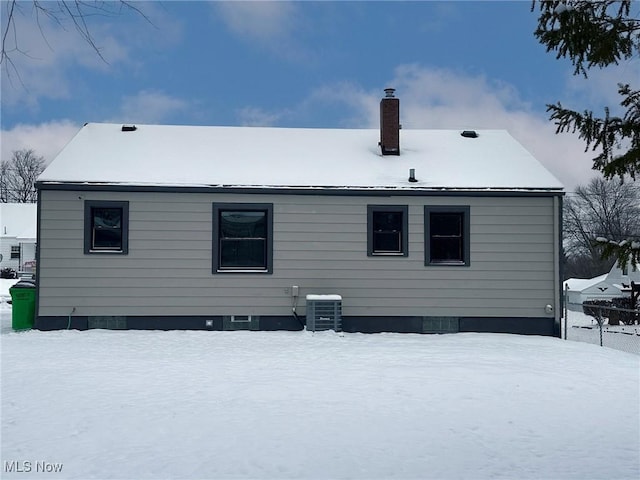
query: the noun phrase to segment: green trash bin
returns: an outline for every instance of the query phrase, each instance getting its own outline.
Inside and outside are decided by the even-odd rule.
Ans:
[[[21,330],[30,329],[33,327],[35,315],[35,297],[36,289],[35,282],[26,280],[21,280],[10,288],[10,293],[12,301],[12,328],[15,330]]]

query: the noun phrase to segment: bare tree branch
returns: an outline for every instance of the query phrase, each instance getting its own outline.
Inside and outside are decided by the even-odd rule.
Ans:
[[[602,262],[603,245],[594,240],[599,237],[618,242],[633,238],[640,239],[640,188],[634,183],[620,183],[614,180],[607,180],[599,177],[593,179],[586,185],[577,187],[573,196],[567,198],[564,203],[564,226],[565,252],[568,260],[579,259],[583,271],[590,272],[586,275],[595,276],[610,268],[612,262]]]
[[[0,165],[0,200],[4,203],[34,203],[37,199],[37,195],[34,184],[36,180],[44,169],[44,158],[35,154],[34,150],[28,149],[14,151],[10,161],[3,161]]]
[[[90,26],[87,20],[93,16],[115,16],[122,15],[124,10],[132,11],[146,20],[149,24],[153,25],[149,18],[137,7],[130,1],[121,0],[117,2],[70,0],[59,0],[55,2],[50,1],[32,0],[31,5],[35,12],[35,20],[42,37],[50,48],[47,38],[40,20],[43,15],[66,31],[66,23],[69,22],[80,36],[90,47],[103,62],[108,63],[94,37]],[[6,20],[2,27],[2,43],[0,51],[0,64],[4,62],[18,75],[18,71],[12,57],[13,53],[29,56],[20,49],[19,33],[16,27],[16,13],[21,9],[18,0],[10,0],[6,2],[7,15]],[[9,32],[13,33],[9,37]]]

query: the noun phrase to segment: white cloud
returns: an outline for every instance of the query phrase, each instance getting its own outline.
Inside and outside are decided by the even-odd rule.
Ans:
[[[247,106],[236,111],[236,116],[240,125],[251,126],[272,126],[307,127],[315,121],[318,117],[322,117],[322,110],[328,110],[332,113],[338,111],[345,116],[335,120],[340,128],[369,128],[373,113],[379,109],[378,104],[379,100],[373,93],[364,91],[360,86],[347,82],[341,82],[316,88],[305,98],[295,105],[274,110],[267,110],[263,108],[252,106]]]
[[[2,130],[1,135],[1,148],[0,152],[2,161],[10,160],[13,151],[24,149],[33,149],[37,155],[43,156],[47,164],[54,158],[79,130],[82,126],[69,120],[60,120],[34,125],[29,125],[19,124],[8,130]]]
[[[237,116],[241,125],[246,126],[274,126],[285,114],[285,112],[276,113],[274,112],[268,112],[262,109],[255,107],[246,107],[237,111]]]
[[[300,14],[300,9],[296,2],[284,1],[224,1],[211,3],[216,19],[220,19],[233,34],[256,47],[265,50],[274,55],[288,61],[310,63],[314,62],[318,54],[303,41],[297,38],[308,24],[306,18]]]
[[[141,91],[137,95],[125,97],[124,96],[119,117],[107,121],[119,123],[145,123],[149,124],[160,123],[175,114],[188,109],[190,105],[187,101],[171,96],[159,91]]]
[[[54,158],[79,130],[83,126],[70,120],[61,120],[38,124],[19,124],[10,129],[1,131],[1,160],[10,160],[13,150],[32,149],[39,155],[43,156],[48,164]],[[121,109],[121,115],[118,119],[104,120],[125,123],[160,123],[165,119],[175,113],[188,109],[190,105],[183,100],[171,97],[160,92],[142,91],[138,95],[125,98]]]
[[[237,34],[244,37],[249,37],[264,41],[270,41],[287,36],[291,31],[294,24],[293,17],[297,9],[293,2],[270,1],[241,1],[239,2],[215,2],[213,6],[230,29]]]
[[[639,88],[640,72],[640,60],[635,59],[624,61],[619,65],[609,66],[603,69],[594,68],[588,72],[588,78],[578,75],[572,75],[572,71],[567,73],[566,85],[564,99],[560,99],[562,104],[568,108],[581,110],[593,109],[596,116],[604,116],[603,106],[609,106],[612,115],[618,115],[624,111],[620,105],[622,98],[618,93],[618,84],[630,84],[632,88]]]

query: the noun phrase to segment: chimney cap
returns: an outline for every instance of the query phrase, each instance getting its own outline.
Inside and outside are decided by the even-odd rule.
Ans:
[[[386,98],[394,98],[395,88],[386,88],[384,89],[386,96]]]

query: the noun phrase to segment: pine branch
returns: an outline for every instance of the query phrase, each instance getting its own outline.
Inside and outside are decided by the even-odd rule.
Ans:
[[[627,239],[617,242],[613,240],[609,240],[605,237],[597,237],[594,242],[598,245],[602,247],[602,258],[615,258],[619,268],[623,268],[630,260],[633,268],[635,271],[640,265],[640,241],[631,239]]]
[[[629,17],[632,0],[578,1],[538,1],[533,0],[531,10],[535,9],[537,3],[541,12],[536,30],[534,34],[539,41],[547,47],[547,52],[556,52],[556,58],[568,58],[575,67],[574,74],[580,74],[587,77],[588,70],[594,67],[602,68],[632,57],[640,47],[640,20]]]
[[[586,110],[582,113],[564,108],[560,102],[552,105],[547,105],[547,110],[550,114],[550,119],[556,123],[556,133],[570,132],[578,135],[586,144],[585,151],[595,151],[600,149],[601,153],[593,159],[593,167],[603,173],[606,178],[612,178],[616,176],[623,178],[627,175],[634,179],[640,174],[640,91],[631,90],[630,85],[619,85],[618,93],[624,97],[620,104],[626,109],[624,117],[611,116],[609,108],[605,107],[604,112],[604,117],[595,117],[592,111]]]

